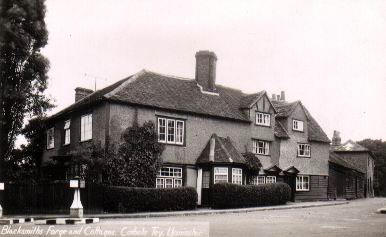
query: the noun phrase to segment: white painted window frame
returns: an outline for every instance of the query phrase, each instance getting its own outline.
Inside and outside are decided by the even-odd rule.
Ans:
[[[271,124],[271,115],[267,113],[260,112],[256,112],[255,119],[255,124],[257,125],[264,126],[268,126],[268,128]]]
[[[182,168],[180,167],[162,167],[158,172],[158,174],[156,180],[156,188],[174,188],[183,186],[182,173]]]
[[[307,143],[299,143],[298,146],[297,153],[298,151],[298,156],[301,157],[311,157],[311,145]],[[301,147],[303,146],[304,153],[305,154],[301,155],[301,149],[302,151]]]
[[[229,179],[228,174],[228,167],[214,167],[214,181],[213,179],[214,184],[219,183],[218,181],[226,181],[221,183],[229,183],[228,182]],[[226,176],[226,180],[224,179],[218,179],[218,176]]]
[[[253,153],[261,155],[269,155],[270,153],[270,142],[261,140],[253,139]],[[262,147],[260,146],[261,144],[262,146]],[[261,150],[262,152],[259,151]]]
[[[46,148],[49,149],[53,149],[55,146],[55,130],[53,126],[52,128],[48,129],[46,133],[47,138],[46,141],[47,141]]]
[[[185,129],[185,121],[176,119],[172,119],[168,118],[158,117],[157,121],[158,121],[157,129],[158,141],[158,142],[162,143],[171,144],[183,145],[184,143]],[[164,133],[161,132],[161,127],[165,129]],[[161,135],[164,135],[165,139],[161,139]],[[171,134],[169,130],[170,129],[174,132]],[[174,124],[171,128],[170,124],[171,125],[170,123]],[[163,126],[161,122],[161,120],[164,124]]]
[[[70,120],[66,120],[65,122],[64,129],[64,145],[69,145],[70,143],[70,132],[71,122]]]
[[[242,185],[243,181],[242,169],[240,168],[232,168],[232,183]]]
[[[265,178],[265,182],[268,184],[269,183],[276,183],[276,176],[268,176]]]
[[[304,122],[300,120],[293,119],[293,129],[294,131],[298,131],[303,132],[304,130]]]
[[[300,175],[296,177],[296,191],[309,191],[310,189],[310,176],[306,175]],[[305,178],[307,178],[307,182],[306,183]],[[309,184],[307,186],[307,188],[305,184]]]
[[[88,114],[81,116],[81,137],[80,141],[87,141],[92,139],[92,122],[93,120],[91,112],[90,114]]]

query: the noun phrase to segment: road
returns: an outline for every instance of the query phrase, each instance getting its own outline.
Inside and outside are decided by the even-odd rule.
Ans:
[[[141,228],[137,228],[134,232],[133,226],[153,226],[159,223],[182,223],[186,225],[203,223],[205,225],[209,224],[210,236],[257,236],[261,237],[268,236],[278,236],[282,237],[291,236],[303,237],[318,236],[337,236],[341,237],[348,236],[352,237],[373,236],[386,237],[386,214],[379,214],[375,212],[378,208],[386,206],[386,198],[374,198],[370,199],[355,200],[345,205],[309,208],[282,210],[261,211],[252,213],[228,214],[224,214],[197,216],[172,217],[133,219],[103,219],[100,223],[80,226],[39,226],[41,231],[39,236],[139,236],[145,232],[140,232]],[[167,237],[166,233],[156,232],[153,231],[141,236],[159,236]],[[36,225],[26,224],[22,228],[29,228],[36,227]],[[21,235],[5,234],[5,231],[2,236],[27,236]],[[14,225],[11,229],[16,229],[19,225]]]

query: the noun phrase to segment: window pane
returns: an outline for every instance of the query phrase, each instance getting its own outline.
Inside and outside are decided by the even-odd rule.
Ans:
[[[171,143],[175,143],[175,121],[173,120],[168,119],[167,122],[167,133],[168,131],[167,139],[168,137],[167,141]]]
[[[158,118],[158,137],[159,141],[164,142],[166,141],[166,119],[162,118]]]
[[[183,144],[184,132],[184,122],[182,121],[178,121],[176,122],[177,126],[176,139],[176,143]]]

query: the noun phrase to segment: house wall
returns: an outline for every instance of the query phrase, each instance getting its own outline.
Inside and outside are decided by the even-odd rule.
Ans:
[[[106,140],[106,123],[107,115],[106,111],[107,107],[105,103],[104,104],[100,104],[87,109],[80,113],[72,113],[62,117],[61,119],[54,120],[47,124],[47,128],[54,127],[55,132],[54,147],[53,149],[45,150],[42,159],[43,163],[50,160],[50,157],[59,155],[61,156],[75,154],[79,150],[83,149],[89,145],[93,142],[99,143],[100,142],[103,147]],[[80,130],[81,116],[92,113],[92,140],[81,142],[80,139]],[[70,119],[71,120],[70,131],[70,144],[64,146],[64,122]]]
[[[328,182],[328,176],[314,175],[310,175],[310,186],[309,191],[296,191],[295,197],[295,201],[308,201],[327,200],[328,198],[327,194]]]
[[[329,175],[328,194],[329,199],[342,198],[350,199],[363,198],[365,195],[365,175],[350,169],[344,168],[335,164],[330,163],[329,166],[330,167],[329,171]],[[337,193],[338,185],[343,185],[343,195],[338,198]]]

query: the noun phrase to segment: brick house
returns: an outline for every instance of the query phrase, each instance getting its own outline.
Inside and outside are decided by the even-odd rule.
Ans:
[[[270,99],[266,91],[262,91],[252,94],[246,94],[239,90],[216,84],[216,54],[208,51],[198,51],[196,55],[196,71],[195,80],[166,75],[144,70],[95,92],[80,88],[76,89],[75,103],[50,117],[47,121],[47,149],[43,155],[43,160],[58,159],[66,160],[72,157],[75,149],[96,141],[103,146],[108,143],[118,144],[122,132],[136,120],[140,123],[151,120],[156,124],[159,142],[165,143],[166,147],[162,155],[163,165],[155,182],[157,188],[185,186],[196,187],[199,195],[199,203],[204,205],[209,202],[210,187],[216,182],[230,182],[240,184],[257,184],[279,182],[287,182],[293,190],[293,200],[327,200],[328,168],[330,141],[316,121],[300,101],[290,103],[286,101],[284,92]],[[258,176],[248,175],[243,154],[247,152],[254,152],[263,166]]]
[[[331,148],[331,152],[334,156],[338,156],[347,163],[351,164],[352,169],[364,174],[363,178],[360,178],[360,181],[356,181],[358,185],[356,197],[374,197],[374,189],[373,185],[374,181],[374,169],[375,167],[374,156],[372,152],[366,148],[351,140],[349,140],[342,144],[341,141],[340,134],[338,131],[334,131]]]

